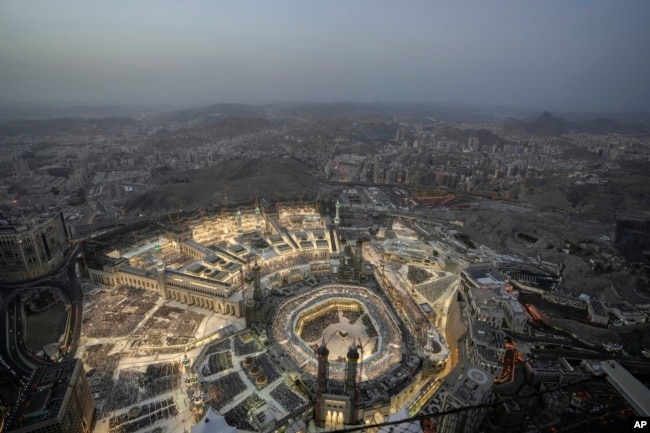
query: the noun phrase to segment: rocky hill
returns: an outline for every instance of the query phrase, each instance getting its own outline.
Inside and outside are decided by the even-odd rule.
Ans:
[[[173,178],[164,179],[159,186],[148,192],[131,198],[125,205],[125,210],[130,214],[140,212],[164,212],[181,208],[208,208],[212,206],[231,205],[241,202],[264,198],[274,201],[278,198],[284,199],[291,198],[314,197],[318,184],[316,179],[312,178],[307,167],[301,162],[291,157],[279,157],[271,159],[262,158],[256,159],[226,160],[204,169],[175,173]]]
[[[520,120],[521,119],[509,118],[505,119],[501,124],[506,132],[524,133],[537,135],[550,136],[557,136],[569,132],[579,132],[595,134],[607,134],[611,133],[630,134],[646,134],[650,133],[650,124],[642,120],[619,120],[606,117],[599,117],[586,120],[568,120],[545,111],[537,117]]]

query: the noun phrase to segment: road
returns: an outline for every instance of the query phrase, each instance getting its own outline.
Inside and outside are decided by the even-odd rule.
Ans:
[[[449,348],[450,354],[444,369],[436,375],[436,380],[425,389],[420,390],[417,397],[413,398],[411,410],[419,409],[426,406],[442,384],[454,382],[464,370],[468,361],[466,342],[468,327],[464,302],[458,301],[458,287],[455,287],[447,296],[442,313],[442,317],[438,327],[444,334]],[[401,276],[395,274],[389,266],[385,265],[383,260],[373,247],[369,246],[363,250],[364,259],[368,260],[375,268],[380,270],[378,280],[392,285],[396,291],[401,291],[406,297],[421,296],[416,292],[410,295],[400,280]],[[427,301],[422,297],[421,302]]]
[[[24,290],[41,287],[54,287],[58,288],[69,304],[67,325],[65,333],[64,345],[68,346],[69,353],[75,354],[81,331],[83,303],[83,294],[80,283],[76,274],[76,261],[80,248],[76,246],[68,252],[67,259],[63,265],[54,271],[44,276],[31,280],[14,283],[1,283],[0,288],[0,315],[6,319],[0,322],[0,335],[4,336],[4,342],[0,344],[0,363],[2,368],[12,374],[20,383],[26,383],[34,369],[40,364],[49,362],[37,357],[27,348],[24,341],[25,325],[22,306],[19,295]]]

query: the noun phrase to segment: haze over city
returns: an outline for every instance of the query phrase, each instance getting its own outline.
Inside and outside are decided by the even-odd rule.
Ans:
[[[612,433],[641,427],[650,417],[650,80],[650,7],[647,2],[371,1],[34,1],[0,1],[0,336],[0,431],[24,433],[272,433],[437,433]]]
[[[538,2],[407,2],[365,1],[349,2],[251,1],[233,2],[185,1],[92,2],[64,1],[5,1],[0,4],[0,101],[9,103],[150,105],[154,104],[197,105],[220,102],[264,103],[290,101],[398,101],[500,105],[567,111],[629,111],[650,109],[650,55],[646,47],[650,37],[650,3],[642,1]]]

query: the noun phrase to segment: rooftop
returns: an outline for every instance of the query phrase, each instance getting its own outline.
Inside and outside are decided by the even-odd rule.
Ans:
[[[23,388],[22,392],[8,421],[7,430],[22,428],[50,419],[57,418],[68,390],[70,382],[74,380],[77,368],[81,366],[81,361],[76,359],[43,366],[34,371],[33,375],[27,387]]]
[[[623,367],[617,362],[609,359],[601,364],[603,369],[608,376],[610,383],[618,390],[637,413],[641,416],[650,416],[650,390],[645,386]]]

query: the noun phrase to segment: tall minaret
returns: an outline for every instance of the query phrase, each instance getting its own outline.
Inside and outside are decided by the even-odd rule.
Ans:
[[[324,340],[321,345],[317,350],[318,361],[317,382],[317,391],[316,402],[315,419],[316,425],[320,427],[324,426],[326,415],[323,406],[323,393],[327,392],[327,385],[329,373],[329,360],[328,362],[329,351],[326,346]]]
[[[165,265],[162,259],[161,254],[161,247],[157,244],[155,247],[156,250],[157,260],[156,268],[157,272],[157,276],[159,287],[159,294],[163,299],[167,299],[168,295],[166,285],[166,280]]]
[[[256,303],[261,302],[263,296],[261,288],[260,274],[261,268],[256,261],[252,269],[253,273],[253,287],[254,285],[253,293],[253,297]]]
[[[253,278],[249,271],[246,275],[244,283],[244,290],[246,294],[244,302],[245,304],[245,313],[246,327],[250,328],[252,324],[254,316],[255,306],[254,292],[253,283]]]
[[[238,210],[236,216],[238,224],[238,234],[239,240],[241,243],[243,236],[242,216],[242,215],[240,210]]]
[[[340,203],[337,199],[335,206],[336,211],[334,221],[336,228],[337,229],[338,229],[340,222],[340,218],[339,211],[340,207]]]
[[[261,213],[259,207],[260,206],[257,206],[255,211],[256,219],[256,230],[257,234],[261,234],[261,220],[260,222]]]
[[[348,396],[350,400],[350,411],[348,415],[348,419],[347,424],[356,424],[357,420],[356,419],[357,391],[356,387],[357,373],[357,364],[359,360],[359,354],[356,345],[352,344],[347,354],[347,362],[346,375],[344,387],[344,391]]]

